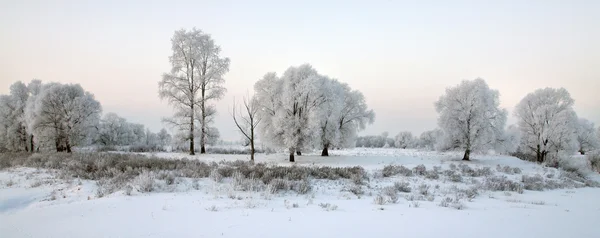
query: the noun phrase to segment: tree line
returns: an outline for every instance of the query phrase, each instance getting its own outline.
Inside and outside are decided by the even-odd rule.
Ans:
[[[86,91],[78,84],[44,83],[40,80],[33,80],[27,84],[19,81],[12,84],[8,95],[0,95],[0,151],[26,151],[33,152],[43,150],[54,150],[58,152],[72,152],[73,146],[85,146],[90,145],[113,146],[145,145],[150,146],[159,145],[163,146],[171,143],[171,135],[164,129],[157,133],[152,132],[141,124],[131,123],[114,113],[107,113],[101,118],[102,106],[91,93]]]
[[[578,118],[573,109],[574,101],[565,88],[546,88],[536,90],[523,98],[516,107],[514,113],[518,120],[516,125],[506,126],[508,111],[499,106],[499,91],[490,88],[483,79],[465,80],[458,85],[449,88],[434,104],[439,115],[437,129],[423,132],[418,138],[406,130],[389,139],[387,133],[377,136],[358,137],[358,132],[374,122],[375,114],[367,105],[363,94],[345,83],[321,74],[309,64],[289,67],[281,76],[269,71],[255,83],[253,95],[244,97],[241,104],[234,102],[231,115],[237,129],[250,147],[251,160],[254,160],[255,145],[258,138],[266,146],[288,152],[290,162],[303,151],[319,149],[322,156],[328,156],[331,148],[364,147],[390,147],[464,151],[463,160],[469,160],[472,152],[492,150],[502,153],[518,153],[529,156],[542,163],[549,156],[563,151],[584,153],[600,148],[600,129],[586,119]],[[190,154],[195,154],[197,143],[200,147],[200,153],[205,153],[207,144],[214,143],[219,137],[218,129],[212,126],[217,112],[214,103],[225,95],[224,76],[229,70],[230,59],[221,55],[221,48],[210,35],[198,29],[175,31],[171,41],[170,71],[163,74],[159,84],[158,96],[174,108],[172,117],[163,118],[163,122],[175,131],[172,141],[166,129],[154,134],[142,125],[128,122],[114,113],[109,113],[100,118],[101,106],[94,96],[77,84],[42,83],[39,79],[27,84],[17,82],[11,86],[9,95],[0,95],[0,150],[31,151],[52,147],[58,151],[71,152],[74,145],[97,144],[108,146],[139,144],[176,144],[180,148],[185,143]]]

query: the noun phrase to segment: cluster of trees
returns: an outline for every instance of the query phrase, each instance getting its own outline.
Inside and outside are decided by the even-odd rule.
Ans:
[[[171,135],[163,128],[157,134],[148,129],[144,129],[144,125],[140,124],[132,123],[114,113],[108,113],[103,116],[98,126],[95,137],[95,142],[100,145],[107,146],[122,146],[135,145],[158,146],[165,146],[170,144],[172,139]]]
[[[502,153],[517,153],[530,156],[538,162],[545,162],[549,155],[555,155],[562,151],[569,153],[578,152],[582,154],[593,150],[600,149],[600,128],[596,128],[593,123],[583,118],[578,118],[573,109],[574,101],[566,89],[562,88],[557,89],[551,88],[538,89],[524,97],[515,108],[514,114],[518,120],[517,124],[506,127],[506,123],[508,114],[506,110],[499,107],[499,92],[490,88],[484,80],[479,78],[474,80],[465,80],[456,86],[448,88],[435,104],[436,109],[439,114],[438,123],[439,129],[424,132],[417,138],[409,132],[400,132],[391,143],[387,133],[377,136],[358,137],[356,145],[363,147],[385,147],[434,149],[439,150],[464,150],[463,160],[469,160],[471,152],[492,150]]]
[[[171,65],[171,71],[163,74],[162,79],[159,83],[159,97],[169,103],[175,110],[173,117],[162,120],[177,131],[176,136],[179,141],[189,141],[189,150],[191,155],[195,155],[195,138],[200,137],[200,153],[206,153],[206,144],[217,139],[219,135],[217,128],[211,127],[217,109],[209,102],[221,99],[227,90],[222,86],[224,82],[223,75],[229,71],[230,59],[220,55],[221,49],[209,35],[194,27],[190,32],[184,29],[176,31],[171,39],[172,47],[172,54],[169,58]]]
[[[167,131],[163,129],[158,133],[153,133],[140,124],[129,123],[124,119],[113,113],[108,113],[101,119],[102,105],[95,99],[93,94],[86,91],[78,84],[43,83],[39,80],[33,80],[28,84],[19,81],[12,84],[8,95],[0,95],[0,151],[24,151],[55,150],[59,152],[71,152],[74,146],[98,145],[107,146],[146,145],[166,145],[170,143],[171,137]]]
[[[374,112],[368,109],[363,95],[359,91],[353,90],[346,84],[319,74],[309,65],[302,65],[298,67],[290,67],[280,78],[274,73],[268,73],[255,84],[255,96],[245,98],[240,108],[233,107],[232,114],[235,124],[251,148],[251,159],[254,159],[255,141],[259,133],[263,142],[272,147],[290,150],[290,161],[294,161],[294,153],[300,154],[303,149],[322,148],[322,155],[327,156],[329,148],[353,146],[358,130],[364,129],[367,123],[372,123],[374,119]],[[159,97],[169,103],[175,110],[173,117],[163,120],[177,131],[175,136],[178,141],[189,142],[189,154],[195,154],[195,142],[198,137],[200,141],[200,153],[205,153],[205,144],[218,140],[218,130],[211,126],[217,109],[210,103],[222,98],[225,92],[223,75],[229,71],[230,60],[220,55],[221,49],[209,35],[194,27],[189,31],[184,29],[176,31],[171,39],[172,47],[172,54],[169,59],[171,64],[171,71],[164,74],[159,84]]]
[[[373,111],[368,109],[363,94],[356,90],[352,90],[348,85],[320,74],[310,65],[306,64],[296,67],[289,67],[280,78],[274,73],[268,73],[254,85],[255,93],[253,101],[257,116],[262,121],[257,125],[264,143],[276,148],[288,149],[289,159],[293,163],[295,153],[301,156],[301,151],[316,148],[322,149],[322,156],[328,156],[329,148],[342,148],[354,145],[358,131],[364,129],[367,123],[373,123],[375,115]]]
[[[98,124],[101,111],[101,106],[91,93],[87,92],[78,84],[43,83],[39,80],[33,80],[27,85],[19,81],[11,85],[10,94],[0,96],[0,150],[17,151],[37,151],[41,148],[53,148],[57,151],[71,152],[73,146],[84,143],[90,143],[90,135]]]

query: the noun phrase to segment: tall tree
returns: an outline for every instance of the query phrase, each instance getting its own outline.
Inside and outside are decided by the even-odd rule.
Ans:
[[[27,106],[27,102],[29,97],[29,90],[25,84],[20,81],[13,83],[10,87],[10,94],[2,96],[0,99],[0,118],[5,149],[13,151],[29,151],[30,149],[28,141],[31,133],[28,129],[27,124],[27,119],[25,111]]]
[[[367,123],[373,123],[375,115],[373,110],[369,110],[362,93],[356,90],[352,90],[347,84],[341,83],[336,80],[325,77],[322,87],[324,98],[324,102],[319,108],[317,115],[320,121],[318,131],[320,135],[320,143],[319,145],[322,149],[321,156],[328,156],[328,150],[331,146],[340,148],[352,146],[355,142],[358,131],[364,129]]]
[[[478,78],[474,80],[465,80],[455,87],[447,88],[445,93],[435,104],[436,109],[439,114],[438,123],[444,134],[444,139],[455,148],[465,149],[463,160],[470,160],[470,152],[477,150],[482,150],[495,147],[496,145],[503,136],[503,131],[506,123],[507,115],[506,110],[499,108],[499,94],[497,90],[492,90],[483,79]]]
[[[195,155],[194,142],[196,124],[200,124],[200,139],[201,153],[205,153],[205,146],[208,134],[208,113],[211,107],[208,103],[213,100],[217,100],[221,98],[226,90],[222,85],[224,82],[223,75],[229,71],[230,60],[220,56],[221,48],[215,44],[211,36],[198,29],[194,28],[189,31],[183,29],[175,32],[172,41],[171,72],[163,74],[163,78],[159,83],[159,94],[160,98],[168,101],[175,109],[174,117],[165,121],[180,130],[187,130],[189,143],[190,154]]]
[[[249,142],[250,147],[251,161],[254,162],[255,148],[255,131],[257,127],[261,122],[261,118],[258,117],[259,107],[254,98],[248,96],[243,98],[243,108],[237,108],[234,99],[232,111],[232,116],[237,128],[240,132]],[[242,120],[238,120],[239,117]]]
[[[406,149],[407,148],[412,148],[415,144],[416,139],[412,134],[412,133],[408,131],[403,131],[405,132],[401,132],[395,136],[395,146],[398,148]]]
[[[286,70],[280,79],[273,73],[269,73],[261,80],[255,84],[256,96],[261,109],[261,115],[266,117],[260,127],[261,133],[271,145],[288,149],[290,163],[295,161],[294,152],[299,153],[302,149],[307,148],[311,145],[316,134],[314,130],[316,129],[314,116],[318,108],[323,102],[324,98],[321,89],[323,78],[310,65],[306,64],[298,67],[291,67]]]
[[[569,151],[574,150],[576,140],[575,136],[576,122],[576,115],[572,108],[574,101],[566,89],[543,88],[545,89],[539,89],[525,96],[517,105],[515,109],[515,115],[518,119],[518,125],[521,132],[521,143],[520,147],[524,152],[535,154],[537,162],[544,162],[548,154],[552,152],[557,152],[561,150]]]
[[[600,148],[600,138],[596,134],[595,126],[593,122],[583,118],[578,119],[578,124],[576,128],[576,133],[578,145],[578,150],[583,156],[587,152]]]
[[[39,95],[36,99],[34,108],[36,117],[33,123],[33,127],[38,134],[36,137],[54,141],[55,147],[58,152],[65,151],[70,153],[73,146],[83,141],[89,135],[90,131],[97,126],[100,117],[101,109],[100,104],[91,93],[84,91],[80,85],[51,83],[44,85]]]

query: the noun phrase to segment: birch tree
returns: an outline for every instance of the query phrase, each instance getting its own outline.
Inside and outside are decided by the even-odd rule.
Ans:
[[[174,107],[175,112],[173,118],[164,121],[181,131],[187,131],[187,138],[191,155],[195,155],[194,143],[196,126],[200,126],[200,139],[201,153],[205,153],[205,148],[208,132],[208,111],[211,107],[210,102],[221,98],[226,90],[222,85],[224,81],[223,76],[229,69],[230,60],[220,56],[221,48],[214,41],[211,36],[198,29],[194,28],[189,31],[183,29],[176,32],[171,40],[172,44],[172,55],[170,56],[171,72],[163,74],[162,79],[159,83],[159,97]]]

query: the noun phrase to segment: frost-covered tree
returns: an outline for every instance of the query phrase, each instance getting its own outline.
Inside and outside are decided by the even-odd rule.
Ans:
[[[395,146],[398,148],[406,149],[407,148],[412,148],[415,144],[416,139],[415,138],[412,134],[411,132],[406,131],[398,133],[395,137]]]
[[[62,151],[71,152],[73,146],[83,141],[89,134],[92,129],[96,128],[100,117],[101,108],[100,104],[91,93],[84,91],[82,87],[78,84],[65,84],[51,83],[43,86],[34,103],[34,114],[37,115],[32,124],[37,137],[47,141],[53,141],[55,147],[58,152]]]
[[[515,115],[518,119],[518,125],[521,132],[521,141],[520,148],[522,152],[535,155],[537,162],[544,162],[548,154],[563,150],[568,152],[575,151],[576,143],[575,131],[577,122],[576,115],[572,108],[574,101],[566,89],[543,88],[545,89],[539,89],[525,96],[515,108]]]
[[[163,78],[159,83],[159,94],[160,98],[168,101],[176,110],[173,118],[165,121],[180,131],[187,131],[187,138],[191,155],[195,154],[194,145],[196,126],[199,125],[201,153],[205,153],[205,147],[209,129],[208,121],[210,113],[216,112],[213,106],[209,105],[210,101],[221,99],[226,89],[222,86],[224,82],[223,75],[229,71],[230,59],[220,56],[221,48],[214,41],[211,36],[194,27],[191,31],[182,30],[176,31],[172,39],[172,56],[170,56],[171,72],[163,74]]]
[[[431,130],[423,132],[419,137],[418,144],[419,147],[422,148],[429,150],[434,150],[437,142],[439,138],[441,138],[443,134],[441,130],[437,129],[433,130]]]
[[[320,138],[318,146],[322,148],[321,156],[328,156],[328,148],[333,147],[343,148],[351,146],[355,142],[358,131],[364,129],[367,123],[373,123],[375,115],[373,111],[368,109],[366,102],[362,93],[356,90],[352,90],[348,85],[325,77],[322,86],[324,99],[323,103],[315,114],[319,123],[318,131],[320,135]]]
[[[20,81],[13,83],[10,87],[10,94],[0,96],[0,128],[2,129],[0,132],[0,145],[3,149],[13,151],[34,151],[34,142],[30,128],[28,126],[28,114],[26,113],[31,92],[27,85],[26,85]]]
[[[248,96],[243,98],[243,107],[237,108],[234,100],[232,110],[232,115],[234,122],[236,126],[240,132],[249,143],[250,149],[250,155],[251,161],[254,161],[255,147],[256,129],[261,122],[261,118],[259,118],[259,112],[260,108],[255,99]]]
[[[294,151],[299,155],[302,150],[318,147],[322,150],[322,155],[327,157],[329,148],[334,147],[338,148],[352,146],[356,138],[358,131],[364,129],[367,123],[372,123],[374,119],[374,112],[368,109],[363,95],[359,91],[353,90],[346,84],[319,74],[310,65],[306,64],[298,67],[289,67],[280,78],[274,73],[268,73],[255,84],[255,98],[258,108],[258,116],[262,120],[259,129],[262,140],[271,146],[288,149],[290,156],[290,161],[294,162]]]
[[[444,133],[444,140],[453,147],[466,150],[462,160],[469,160],[471,151],[484,150],[494,148],[502,137],[507,117],[507,111],[499,108],[499,94],[497,90],[492,90],[483,79],[478,78],[474,80],[464,80],[457,86],[446,89],[446,93],[435,103],[436,110],[440,115],[437,122]]]
[[[161,129],[159,133],[157,134],[158,140],[159,145],[164,146],[165,146],[171,143],[172,137],[167,131],[168,130],[164,129],[165,128]]]
[[[122,145],[127,145],[131,144],[131,138],[133,134],[126,119],[119,116],[115,113],[107,113],[101,120],[99,126],[97,135],[97,142],[103,145],[109,146]]]
[[[504,153],[509,153],[507,154],[513,153],[517,151],[522,138],[520,128],[516,125],[510,125],[506,130],[504,135],[501,140],[501,143],[498,143],[495,149],[497,151],[495,152]]]
[[[594,123],[581,117],[578,121],[578,124],[576,128],[576,133],[578,145],[578,150],[583,156],[587,152],[598,149],[600,148],[600,139],[596,133],[595,127]]]
[[[256,96],[261,109],[261,117],[264,121],[259,128],[263,137],[269,145],[288,149],[290,154],[289,158],[290,162],[295,162],[294,153],[299,152],[303,149],[308,148],[314,139],[316,126],[314,126],[317,122],[313,119],[318,108],[325,100],[320,88],[324,79],[309,65],[305,64],[298,67],[291,67],[286,70],[280,79],[273,73],[269,73],[261,80],[255,84]]]

